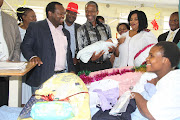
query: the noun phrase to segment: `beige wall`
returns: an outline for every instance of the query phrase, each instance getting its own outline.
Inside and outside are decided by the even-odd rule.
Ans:
[[[108,6],[107,8],[107,4],[103,3],[98,3],[99,7],[99,15],[104,16],[107,24],[109,24],[111,28],[112,32],[112,36],[115,37],[116,33],[116,27],[119,22],[122,22],[118,20],[120,19],[119,18],[121,14],[121,13],[125,13],[128,15],[131,10],[135,10],[136,9],[144,11],[146,13],[148,20],[148,29],[152,29],[151,30],[156,36],[157,37],[163,32],[163,28],[164,16],[168,16],[173,12],[178,11],[178,4],[176,8],[164,8],[146,7],[142,7],[128,6],[117,4],[110,4],[109,8]],[[23,5],[23,2],[26,1],[26,5],[30,6],[34,6],[43,7],[44,10],[46,6],[49,2],[49,0],[5,0],[15,9],[17,9],[18,6],[16,5]],[[159,30],[154,30],[152,25],[151,22],[155,17],[156,14],[159,13],[160,11],[160,19],[158,19],[156,20],[159,26]],[[79,5],[79,10],[84,10],[85,4],[88,2],[85,2],[73,1]],[[67,4],[72,1],[68,0],[57,0],[57,1],[62,3],[66,9]],[[10,10],[10,6],[9,8],[5,2],[4,1],[3,9]],[[45,16],[45,11],[44,13],[44,18]],[[132,4],[133,3],[129,4],[132,5]]]

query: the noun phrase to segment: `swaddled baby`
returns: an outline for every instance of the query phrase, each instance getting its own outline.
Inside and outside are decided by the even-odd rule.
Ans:
[[[83,63],[87,63],[90,59],[95,51],[97,55],[99,53],[103,50],[105,53],[103,54],[107,54],[110,52],[108,51],[110,46],[111,48],[112,46],[116,47],[118,42],[117,39],[111,38],[106,41],[99,41],[87,46],[78,52],[77,56],[76,58],[81,60]]]

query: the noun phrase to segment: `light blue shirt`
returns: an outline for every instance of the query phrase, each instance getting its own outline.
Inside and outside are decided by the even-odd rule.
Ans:
[[[76,45],[75,38],[75,31],[74,27],[75,29],[74,23],[70,26],[67,25],[65,21],[64,23],[64,27],[70,32],[70,36],[71,46],[70,46],[72,54],[72,58],[75,58]]]

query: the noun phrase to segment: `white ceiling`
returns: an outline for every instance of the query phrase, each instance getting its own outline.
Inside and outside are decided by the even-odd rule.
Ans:
[[[165,8],[163,7],[167,8],[171,8],[176,7],[177,9],[179,2],[179,0],[93,0],[100,3],[115,4],[128,5],[135,6],[139,6],[144,7],[142,6],[148,7],[152,7],[157,6],[155,7]],[[77,1],[90,1],[88,0],[74,0]]]

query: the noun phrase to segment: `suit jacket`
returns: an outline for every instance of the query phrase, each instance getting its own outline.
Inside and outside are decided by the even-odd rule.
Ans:
[[[75,36],[76,42],[75,40],[76,44],[76,51],[79,51],[77,38],[77,29],[82,25],[75,23]]]
[[[166,41],[166,39],[169,33],[169,30],[168,32],[161,34],[158,38],[158,42],[162,41]],[[179,42],[180,38],[180,29],[179,29],[175,36],[173,40],[173,42],[177,44]]]
[[[75,39],[76,47],[76,51],[80,51],[78,49],[78,47],[77,34],[77,32],[78,28],[82,25],[76,23],[74,24],[75,34]],[[63,25],[64,27],[64,24]],[[75,54],[75,56],[76,56],[76,55]]]
[[[41,66],[37,66],[33,69],[31,70],[27,76],[27,80],[26,83],[31,86],[36,87],[40,86],[40,85],[52,76],[53,76],[55,67],[56,54],[52,36],[49,26],[46,19],[42,21],[34,22],[30,23],[25,35],[24,39],[21,45],[21,49],[24,56],[28,61],[33,56],[39,56],[43,63]],[[67,49],[67,53],[66,58],[67,56],[68,70],[70,71],[74,71],[73,61],[72,60],[72,56],[70,48],[70,36],[69,32],[65,29],[63,28],[64,35],[67,37],[68,45]]]
[[[17,23],[17,21],[11,16],[7,14],[2,11],[1,10],[2,21],[2,25],[4,38],[6,42],[8,49],[9,55],[9,59],[7,60],[14,61],[19,61],[20,59],[20,45],[22,40],[21,39],[20,33],[19,30]]]

